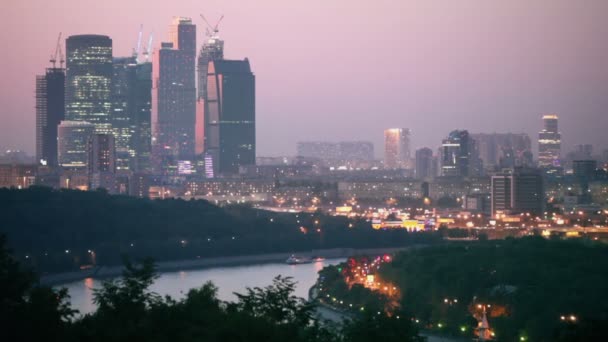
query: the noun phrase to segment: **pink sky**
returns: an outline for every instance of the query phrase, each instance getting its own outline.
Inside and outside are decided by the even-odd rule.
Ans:
[[[608,26],[605,16],[608,11],[608,0],[378,0],[370,1],[348,0],[228,0],[224,1],[86,0],[7,0],[0,14],[0,61],[5,71],[0,83],[0,149],[17,148],[34,153],[34,76],[45,71],[59,31],[65,36],[86,33],[106,34],[113,38],[115,56],[128,55],[135,44],[140,24],[144,25],[145,36],[154,30],[156,44],[168,38],[168,26],[173,15],[190,16],[199,27],[199,45],[204,31],[199,12],[210,18],[226,15],[219,33],[226,42],[226,58],[249,58],[257,79],[257,113],[258,155],[295,154],[295,142],[302,140],[369,140],[374,142],[377,156],[382,154],[382,130],[389,127],[412,128],[414,147],[428,146],[435,149],[451,129],[468,129],[473,132],[527,132],[535,139],[543,113],[558,113],[566,151],[576,144],[593,143],[598,151],[608,146]]]

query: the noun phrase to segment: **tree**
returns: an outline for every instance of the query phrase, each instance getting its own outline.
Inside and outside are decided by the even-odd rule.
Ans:
[[[6,246],[6,239],[4,235],[0,235],[0,322],[2,322],[2,339],[8,341],[61,340],[65,337],[69,319],[77,312],[69,308],[67,289],[57,291],[39,284],[35,275],[31,272],[22,269],[18,262],[14,260]]]

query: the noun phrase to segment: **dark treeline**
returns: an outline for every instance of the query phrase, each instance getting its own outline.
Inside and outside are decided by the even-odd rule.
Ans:
[[[310,342],[421,341],[415,326],[386,316],[363,315],[340,325],[323,323],[314,313],[314,306],[293,295],[295,283],[291,279],[279,276],[274,279],[273,284],[263,288],[248,288],[244,294],[237,294],[237,302],[223,302],[217,299],[217,288],[211,283],[201,284],[200,288],[191,289],[182,300],[159,296],[148,289],[157,276],[153,264],[149,259],[137,265],[127,261],[122,278],[104,282],[102,287],[94,290],[94,300],[99,308],[93,313],[81,316],[70,308],[68,295],[65,290],[56,291],[38,284],[33,273],[25,271],[6,250],[4,237],[0,236],[0,317],[3,341],[101,341],[106,342],[131,341],[172,341],[176,342],[205,341],[213,342],[276,341]]]
[[[102,191],[85,192],[70,190],[56,190],[40,187],[33,187],[25,190],[0,189],[0,233],[6,234],[17,258],[26,265],[31,266],[41,272],[51,272],[71,270],[87,264],[106,265],[120,264],[122,255],[138,258],[151,257],[158,261],[189,259],[201,257],[307,251],[326,248],[360,248],[393,247],[417,243],[431,243],[441,239],[436,233],[410,234],[404,231],[374,231],[369,222],[325,215],[320,213],[311,214],[277,213],[254,209],[247,205],[215,206],[204,200],[152,200],[110,195]]]
[[[585,240],[549,240],[539,237],[528,238],[485,241],[467,244],[442,245],[400,252],[388,263],[381,267],[379,276],[382,281],[396,284],[401,294],[400,310],[405,311],[414,319],[419,321],[421,327],[437,333],[471,337],[485,305],[490,326],[497,341],[608,341],[608,245]],[[348,289],[338,271],[342,266],[328,267],[320,273],[325,276],[325,285],[331,296],[379,309],[383,307],[387,298],[357,286]]]

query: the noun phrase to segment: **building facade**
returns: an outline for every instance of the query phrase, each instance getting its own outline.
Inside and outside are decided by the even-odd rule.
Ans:
[[[93,124],[97,133],[111,133],[111,83],[113,74],[112,63],[112,41],[109,37],[101,35],[78,35],[68,37],[66,41],[66,56],[65,118],[69,121],[81,121]]]
[[[36,162],[44,165],[57,166],[57,134],[58,126],[65,116],[65,70],[61,68],[47,68],[45,75],[40,75],[36,77]]]

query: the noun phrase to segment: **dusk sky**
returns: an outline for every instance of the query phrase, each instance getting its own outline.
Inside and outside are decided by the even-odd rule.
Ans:
[[[65,36],[92,33],[109,35],[113,40],[115,56],[129,55],[136,43],[139,26],[143,24],[145,38],[153,30],[156,46],[163,40],[168,40],[168,28],[173,16],[190,16],[198,27],[198,45],[203,43],[204,27],[199,12],[214,22],[222,13],[226,16],[220,27],[220,35],[225,41],[225,57],[231,59],[249,58],[256,77],[258,156],[295,154],[295,142],[305,140],[368,140],[374,142],[377,157],[383,153],[383,129],[391,127],[411,128],[414,148],[426,146],[436,149],[451,129],[467,129],[471,132],[526,132],[535,140],[544,113],[559,114],[565,153],[578,143],[593,143],[597,152],[608,147],[608,72],[608,0],[305,0],[228,0],[224,1],[180,0],[165,1],[149,0],[6,0],[0,13],[0,61],[4,71],[0,82],[0,149],[23,149],[34,154],[35,107],[34,102],[35,75],[43,73],[60,31]]]

